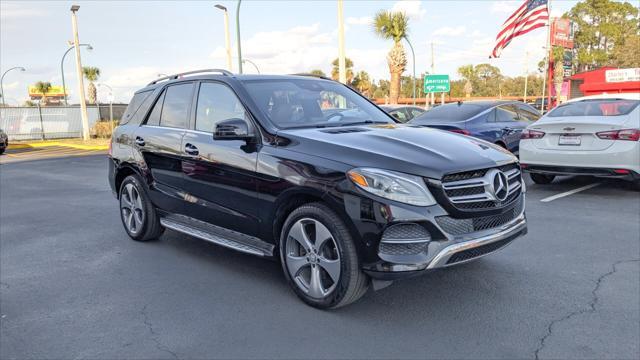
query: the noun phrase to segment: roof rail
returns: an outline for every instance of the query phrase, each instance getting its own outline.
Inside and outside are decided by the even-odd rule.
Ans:
[[[199,73],[220,73],[226,76],[233,76],[233,73],[223,69],[203,69],[201,70],[197,70],[186,72],[176,74],[159,78],[147,84],[149,86],[165,80],[174,80],[186,75],[191,75]]]
[[[303,76],[320,78],[321,79],[334,81],[334,80],[325,76],[315,74],[311,73],[295,73],[289,75],[298,76]]]

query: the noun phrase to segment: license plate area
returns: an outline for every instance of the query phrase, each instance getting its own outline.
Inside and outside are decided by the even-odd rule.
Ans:
[[[580,146],[581,144],[581,136],[579,135],[575,135],[563,134],[559,136],[558,145],[565,146]]]

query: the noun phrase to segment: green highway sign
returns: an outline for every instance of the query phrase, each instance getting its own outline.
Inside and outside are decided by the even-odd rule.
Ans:
[[[424,80],[424,93],[431,93],[450,92],[450,84],[449,75],[425,75]]]

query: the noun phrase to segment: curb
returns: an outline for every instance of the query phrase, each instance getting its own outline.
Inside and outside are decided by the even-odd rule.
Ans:
[[[61,142],[38,142],[36,143],[27,143],[11,144],[10,142],[8,149],[14,149],[37,148],[55,146],[72,148],[76,149],[85,150],[108,150],[108,145],[92,145],[72,144]]]

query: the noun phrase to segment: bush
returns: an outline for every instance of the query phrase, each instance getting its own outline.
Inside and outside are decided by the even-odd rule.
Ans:
[[[91,132],[91,136],[101,138],[110,138],[112,133],[112,127],[114,128],[118,126],[118,122],[114,121],[112,126],[111,121],[99,121],[94,124],[90,131]]]

